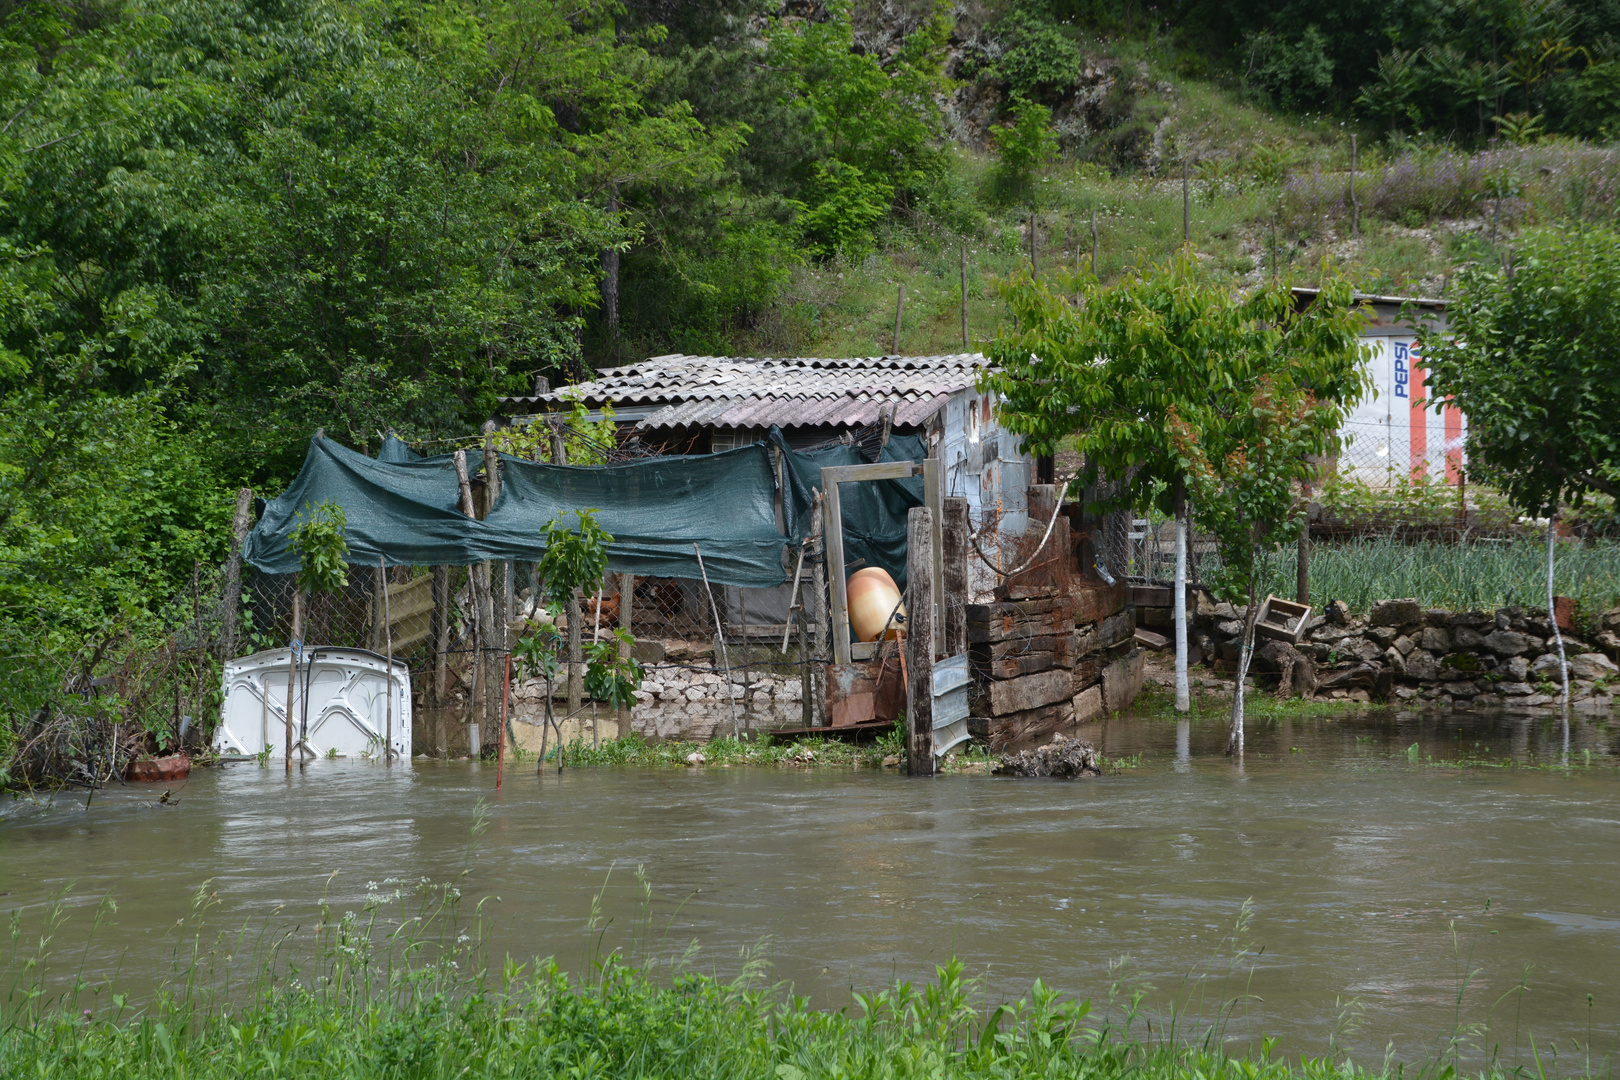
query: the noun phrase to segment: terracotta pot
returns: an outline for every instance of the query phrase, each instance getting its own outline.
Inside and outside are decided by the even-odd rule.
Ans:
[[[183,753],[170,756],[131,762],[126,770],[125,779],[131,782],[167,782],[184,778],[189,774],[191,763],[190,757]]]
[[[846,589],[847,605],[852,630],[859,641],[876,641],[901,599],[900,591],[889,574],[881,568],[869,567],[858,571],[849,578]],[[903,636],[900,627],[906,611],[901,604],[894,624],[889,624],[887,637]]]

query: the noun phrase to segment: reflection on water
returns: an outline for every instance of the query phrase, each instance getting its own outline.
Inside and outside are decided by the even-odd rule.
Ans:
[[[1451,1030],[1453,1005],[1464,980],[1464,1019],[1480,1021],[1530,966],[1530,991],[1496,1005],[1495,1036],[1510,1052],[1515,1032],[1566,1047],[1591,1032],[1602,1050],[1620,1033],[1620,736],[1590,720],[1573,723],[1568,770],[1545,768],[1565,753],[1558,721],[1505,716],[1433,717],[1361,712],[1337,719],[1253,723],[1243,764],[1225,759],[1223,723],[1118,720],[1090,732],[1110,757],[1142,753],[1143,765],[1121,776],[1078,782],[729,769],[666,771],[569,770],[560,776],[510,768],[498,796],[491,766],[418,762],[409,768],[325,761],[292,778],[248,764],[197,773],[168,807],[151,790],[121,789],[9,806],[0,820],[0,906],[37,912],[70,883],[81,937],[96,901],[111,893],[121,909],[90,955],[90,967],[135,980],[167,963],[175,923],[204,879],[219,893],[216,926],[306,924],[323,894],[341,910],[358,906],[370,882],[391,878],[448,880],[470,865],[461,887],[468,898],[484,898],[498,949],[579,963],[590,896],[602,887],[612,935],[626,935],[635,910],[634,866],[643,865],[654,887],[657,934],[672,953],[698,942],[700,967],[734,973],[740,950],[764,943],[776,975],[828,1005],[893,978],[925,977],[954,952],[983,978],[988,996],[1019,995],[1034,977],[1100,1002],[1116,979],[1155,987],[1153,1001],[1198,999],[1206,1021],[1220,998],[1251,992],[1234,1029],[1281,1035],[1283,1052],[1322,1052],[1356,997],[1362,1026],[1338,1042],[1375,1059],[1390,1039],[1406,1060],[1426,1057]],[[1231,978],[1199,988],[1198,973],[1226,973],[1234,924],[1252,897],[1253,982],[1245,959]],[[488,800],[491,826],[467,854],[477,802]]]

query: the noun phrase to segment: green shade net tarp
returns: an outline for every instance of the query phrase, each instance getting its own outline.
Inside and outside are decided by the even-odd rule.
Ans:
[[[782,584],[785,537],[776,529],[774,473],[766,446],[760,443],[710,455],[655,457],[617,465],[573,467],[531,462],[502,455],[503,491],[484,524],[507,535],[535,534],[551,518],[580,509],[595,509],[597,522],[615,538],[609,552],[610,569],[646,576],[700,578],[694,543],[701,549],[703,569],[711,583],[760,588]],[[536,558],[531,554],[498,557]]]
[[[320,437],[312,439],[303,468],[284,494],[266,504],[244,547],[244,559],[263,573],[294,574],[300,564],[288,541],[305,509],[329,500],[345,510],[350,564],[375,566],[379,558],[392,565],[463,565],[486,560],[537,561],[545,550],[541,529],[558,514],[593,508],[600,525],[615,538],[609,549],[609,569],[649,576],[700,578],[694,542],[702,549],[704,569],[711,583],[763,589],[784,583],[783,536],[775,526],[773,469],[764,443],[712,455],[653,458],[621,465],[574,467],[534,463],[503,455],[504,490],[485,521],[470,519],[459,511],[459,485],[450,456],[381,462]]]
[[[857,482],[839,485],[846,574],[867,565],[886,569],[901,590],[906,588],[907,519],[910,508],[924,505],[923,480],[920,476],[899,480]],[[780,431],[774,426],[766,438],[785,452],[788,497],[785,501],[787,530],[794,544],[802,542],[809,533],[814,491],[822,488],[820,468],[867,463],[856,446],[839,445],[806,453],[789,450]],[[879,461],[924,461],[927,445],[921,437],[895,435],[880,452]]]

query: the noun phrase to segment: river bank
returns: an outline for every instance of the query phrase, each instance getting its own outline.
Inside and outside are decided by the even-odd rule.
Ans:
[[[0,1066],[7,1075],[39,1078],[138,1077],[240,1078],[537,1076],[800,1080],[827,1077],[1085,1077],[1095,1080],[1369,1080],[1444,1072],[1457,1063],[1442,1056],[1416,1070],[1385,1060],[1368,1070],[1341,1053],[1285,1060],[1271,1037],[1227,1042],[1224,1026],[1162,1034],[1139,1022],[1132,1000],[1091,1001],[1066,998],[1039,980],[1018,1000],[988,1007],[956,959],[939,966],[929,984],[896,983],[868,995],[852,994],[856,1007],[828,1012],[748,976],[726,983],[698,974],[648,972],[607,956],[585,983],[573,981],[551,961],[462,973],[440,966],[414,965],[388,975],[368,968],[335,948],[314,978],[269,986],[237,1008],[185,996],[145,1011],[85,994],[43,1009],[12,1010],[0,1039]],[[1583,1061],[1575,1054],[1548,1055],[1543,1075],[1604,1075],[1604,1059]],[[1508,1077],[1518,1062],[1492,1057],[1479,1076]]]

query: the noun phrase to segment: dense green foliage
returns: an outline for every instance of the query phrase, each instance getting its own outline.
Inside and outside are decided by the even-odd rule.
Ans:
[[[1498,260],[1497,237],[1540,215],[1603,216],[1615,207],[1620,158],[1591,145],[1537,142],[1539,132],[1611,138],[1620,122],[1620,17],[1607,6],[1554,0],[1493,4],[1189,0],[1146,7],[1117,0],[829,2],[618,0],[12,0],[0,3],[0,566],[0,743],[95,666],[173,632],[152,614],[227,551],[231,489],[244,484],[270,495],[293,474],[313,431],[368,450],[391,428],[410,440],[471,437],[504,396],[571,381],[600,365],[662,353],[936,351],[961,347],[957,253],[967,252],[970,336],[993,336],[1008,312],[984,282],[1009,272],[1032,244],[1044,269],[1081,257],[1076,232],[1097,212],[1101,276],[1108,281],[1179,243],[1180,200],[1151,181],[1176,159],[1197,158],[1192,241],[1228,281],[1333,251],[1349,221],[1347,124],[1361,124],[1360,246],[1348,270],[1369,291],[1423,291],[1465,260]],[[1492,225],[1428,243],[1397,230],[1490,208]],[[576,414],[578,463],[600,460],[600,431]],[[546,432],[502,436],[507,450],[547,456]],[[902,342],[891,340],[896,277],[908,296]],[[1494,134],[1520,145],[1465,155]]]
[[[1530,234],[1511,268],[1469,267],[1461,277],[1457,302],[1450,307],[1450,334],[1424,334],[1424,361],[1433,395],[1452,399],[1469,418],[1470,473],[1501,489],[1524,512],[1545,516],[1565,502],[1577,504],[1593,493],[1620,499],[1620,317],[1614,302],[1620,287],[1620,235],[1608,228],[1574,227]]]

